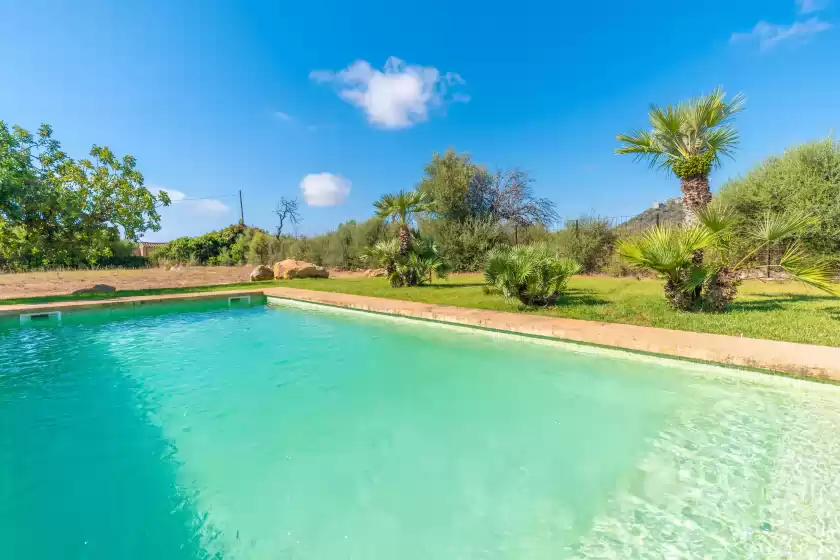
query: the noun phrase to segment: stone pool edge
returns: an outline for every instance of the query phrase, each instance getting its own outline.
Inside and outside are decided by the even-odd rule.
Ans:
[[[840,383],[840,348],[667,329],[467,308],[295,288],[263,288],[185,293],[0,306],[0,317],[54,311],[67,311],[195,300],[247,296],[270,296],[362,311],[543,338],[607,348],[612,348],[656,356],[760,370],[766,373],[778,373]]]
[[[268,296],[376,313],[511,333],[629,351],[661,357],[677,358],[704,363],[732,366],[836,382],[840,382],[840,348],[787,342],[611,323],[530,315],[516,313],[466,308],[294,288],[277,287],[264,289],[263,293]]]
[[[25,314],[35,314],[56,311],[75,311],[130,306],[139,306],[160,303],[171,303],[201,299],[219,299],[249,296],[264,297],[264,289],[240,289],[236,290],[195,292],[141,296],[133,296],[109,298],[28,304],[16,304],[0,306],[0,317],[4,317]]]

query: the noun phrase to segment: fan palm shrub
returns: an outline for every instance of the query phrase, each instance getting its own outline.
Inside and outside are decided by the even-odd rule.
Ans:
[[[374,203],[377,217],[396,223],[399,229],[399,244],[400,254],[405,255],[409,252],[412,239],[410,228],[416,214],[433,210],[433,205],[424,193],[416,191],[400,191],[397,195],[387,194]]]
[[[447,277],[451,269],[450,265],[440,254],[437,246],[431,238],[421,238],[414,240],[412,247],[407,256],[398,262],[398,266],[405,280],[405,285],[422,285],[432,282],[434,275],[443,280]]]
[[[697,211],[706,207],[712,198],[709,183],[709,172],[721,164],[721,156],[731,157],[738,143],[738,134],[732,123],[734,116],[744,108],[745,99],[740,93],[727,102],[725,94],[719,86],[712,92],[675,105],[660,106],[652,105],[649,110],[649,119],[652,127],[650,131],[634,131],[629,134],[618,134],[616,139],[624,144],[615,151],[619,154],[634,154],[638,160],[649,160],[651,167],[659,167],[671,172],[680,179],[684,202],[688,210],[685,220],[692,221]]]
[[[400,239],[393,239],[379,242],[367,250],[364,260],[372,260],[385,270],[387,279],[392,287],[417,286],[432,282],[433,276],[443,279],[447,277],[451,269],[448,264],[439,253],[437,247],[432,240],[422,238],[413,242],[407,253],[403,254],[400,247]]]
[[[655,227],[636,237],[622,240],[616,246],[622,258],[636,266],[655,271],[666,279],[665,296],[673,307],[686,310],[696,308],[719,312],[724,310],[735,299],[744,269],[753,265],[758,254],[795,234],[801,233],[814,223],[814,218],[803,213],[767,213],[762,220],[749,227],[745,237],[736,241],[737,219],[731,210],[721,205],[711,205],[696,213],[698,224],[675,227],[665,226]],[[793,279],[831,294],[835,293],[830,265],[825,260],[809,258],[799,240],[788,243],[784,253],[777,263],[767,262],[766,268],[784,271]],[[705,263],[697,263],[694,254],[705,249]]]
[[[542,306],[553,305],[565,290],[570,277],[579,272],[581,268],[577,262],[569,258],[561,257],[544,242],[531,245],[497,248],[488,252],[484,275],[488,290],[500,293],[508,300],[517,300],[528,306]]]

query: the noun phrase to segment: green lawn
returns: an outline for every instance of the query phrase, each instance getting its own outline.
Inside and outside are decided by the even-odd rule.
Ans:
[[[667,306],[662,296],[662,282],[655,280],[643,280],[603,277],[575,277],[570,281],[568,293],[555,307],[538,311],[524,310],[503,300],[500,296],[484,294],[481,275],[460,275],[447,281],[438,281],[430,286],[415,288],[392,288],[381,278],[302,279],[298,280],[192,288],[180,288],[118,292],[119,296],[159,294],[277,286],[283,286],[475,308],[533,313],[552,316],[640,325],[835,346],[840,346],[840,300],[796,284],[749,281],[741,286],[740,295],[730,311],[724,314],[678,313]],[[0,301],[0,304],[90,299],[98,296],[61,296]]]

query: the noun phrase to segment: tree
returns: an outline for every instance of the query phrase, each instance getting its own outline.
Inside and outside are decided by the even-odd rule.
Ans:
[[[287,199],[282,196],[275,210],[275,214],[278,216],[279,222],[276,235],[277,239],[280,239],[283,233],[283,229],[286,222],[290,223],[295,227],[301,220],[298,208],[298,201],[295,199]]]
[[[383,219],[390,220],[398,225],[399,231],[400,253],[405,256],[410,249],[411,239],[410,225],[413,221],[416,214],[431,211],[434,207],[425,194],[417,190],[408,192],[400,191],[397,195],[387,194],[382,196],[374,205],[376,209],[376,216]]]
[[[721,188],[719,196],[722,202],[731,208],[739,220],[737,233],[742,240],[747,241],[746,232],[763,219],[766,213],[796,212],[815,216],[816,225],[797,238],[808,252],[833,261],[835,267],[840,268],[840,142],[828,138],[789,148],[781,155],[768,158],[756,166],[744,176],[729,181]]]
[[[439,218],[461,222],[472,217],[485,216],[487,210],[483,205],[482,197],[476,195],[488,181],[488,173],[484,168],[473,163],[469,154],[457,154],[452,148],[443,154],[435,153],[432,159],[425,167],[425,174],[418,188],[433,202],[433,211]]]
[[[146,230],[159,231],[160,223],[159,207],[170,204],[170,199],[165,191],[154,194],[148,190],[132,156],[117,157],[109,148],[94,145],[89,152],[91,158],[75,161],[63,152],[49,125],[41,125],[36,137],[17,125],[11,129],[0,120],[0,252],[0,265],[15,268],[27,268],[41,266],[74,266],[94,264],[112,255],[112,246],[122,237],[133,242]]]
[[[731,157],[738,143],[738,133],[732,125],[733,117],[744,108],[745,99],[740,93],[727,102],[725,94],[719,86],[712,92],[675,105],[660,106],[652,105],[649,111],[649,117],[652,127],[651,131],[635,131],[629,134],[618,134],[616,139],[624,144],[615,153],[635,155],[637,160],[648,160],[652,167],[658,167],[674,173],[680,180],[684,203],[689,210],[686,214],[687,221],[696,221],[693,213],[703,209],[712,199],[709,183],[710,169],[721,165],[721,156]]]
[[[548,228],[557,221],[558,217],[556,212],[554,203],[549,199],[536,197],[531,186],[533,182],[524,171],[515,169],[508,171],[498,171],[493,175],[491,180],[482,190],[482,197],[490,215],[496,219],[512,227],[514,234],[514,244],[518,243],[518,229],[538,224],[542,225]]]

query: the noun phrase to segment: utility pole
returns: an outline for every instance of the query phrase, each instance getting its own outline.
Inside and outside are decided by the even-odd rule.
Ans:
[[[242,197],[242,191],[240,188],[238,191],[240,207],[240,219],[239,224],[244,226],[244,213]]]

